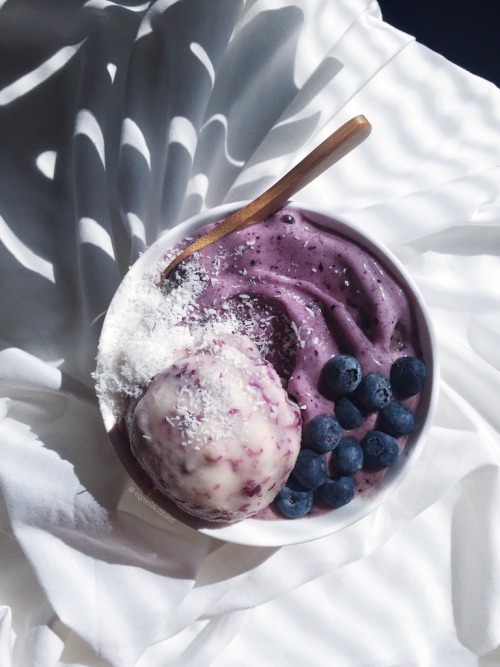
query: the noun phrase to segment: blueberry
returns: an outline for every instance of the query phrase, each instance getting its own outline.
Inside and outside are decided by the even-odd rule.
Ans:
[[[393,400],[389,405],[382,409],[379,414],[380,420],[380,429],[392,436],[397,437],[408,434],[413,430],[415,423],[415,419],[411,410],[405,405],[399,401]]]
[[[356,402],[347,396],[343,396],[336,402],[335,409],[335,415],[342,428],[349,430],[356,428],[364,422],[365,417]]]
[[[337,445],[341,437],[341,427],[337,420],[332,416],[324,414],[315,417],[306,424],[303,431],[302,440],[302,445],[319,453],[325,453],[334,449]]]
[[[365,409],[369,411],[382,409],[388,405],[392,399],[392,394],[391,385],[388,379],[377,373],[372,373],[363,378],[356,391],[356,397]]]
[[[313,489],[325,482],[327,478],[326,462],[324,456],[313,451],[313,450],[305,448],[300,451],[293,470],[293,474],[298,482],[308,489]]]
[[[421,360],[415,357],[401,357],[393,363],[390,373],[390,378],[392,386],[396,394],[403,399],[420,393],[425,385],[427,378],[427,371],[425,363]]]
[[[362,376],[361,366],[358,360],[351,355],[341,354],[333,357],[327,361],[322,370],[321,383],[322,391],[327,398],[334,398],[340,395],[352,392],[357,387],[361,380]]]
[[[364,458],[364,465],[368,468],[377,470],[387,468],[393,465],[398,458],[400,452],[398,443],[396,439],[390,435],[379,431],[370,431],[361,441],[361,446],[363,450]]]
[[[364,459],[362,447],[356,438],[348,436],[341,439],[331,458],[333,469],[336,475],[343,476],[350,476],[356,473],[362,468]]]
[[[292,485],[287,485],[276,495],[275,502],[277,508],[282,515],[288,518],[299,518],[309,513],[313,504],[313,492],[307,489],[301,490],[297,488],[292,488]]]
[[[338,508],[350,502],[354,496],[356,488],[355,483],[353,478],[348,476],[344,476],[334,480],[328,480],[318,488],[317,493],[320,500],[330,507],[334,508]]]

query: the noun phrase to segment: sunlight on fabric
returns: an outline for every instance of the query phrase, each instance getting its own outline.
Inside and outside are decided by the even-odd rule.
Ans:
[[[119,3],[113,2],[110,0],[88,0],[82,7],[89,7],[99,9],[105,9],[110,6],[123,8],[124,9],[135,12],[140,12],[146,10],[149,6],[151,2],[147,2],[137,6],[125,6]]]
[[[77,44],[64,47],[36,68],[7,86],[0,90],[0,106],[4,106],[28,93],[44,82],[65,65],[79,49],[85,40]]]
[[[105,156],[104,137],[101,129],[94,115],[89,110],[83,109],[78,112],[75,125],[74,137],[80,134],[88,137],[94,145],[97,151],[103,165],[105,168]]]
[[[107,312],[107,310],[105,310],[98,314],[91,322],[91,326],[95,326],[98,322],[104,318]]]
[[[129,211],[126,215],[127,222],[129,227],[130,235],[139,239],[145,246],[146,242],[146,235],[144,223],[142,221],[137,215]]]
[[[190,48],[191,52],[195,55],[206,70],[210,78],[212,86],[213,87],[215,80],[215,71],[212,63],[207,53],[203,47],[198,43],[194,42],[190,44]]]
[[[209,183],[209,179],[204,173],[200,173],[195,175],[189,180],[186,191],[186,196],[194,195],[198,195],[204,200],[208,191]]]
[[[7,414],[9,410],[9,406],[11,402],[11,399],[7,398],[1,398],[0,401],[0,422],[4,419]]]
[[[64,358],[56,358],[58,359],[48,360],[44,360],[47,365],[52,367],[58,369],[64,364],[65,360]]]
[[[36,159],[36,165],[40,172],[49,179],[53,180],[54,176],[56,163],[57,153],[56,151],[46,151],[38,155]]]
[[[11,347],[0,350],[0,381],[5,381],[11,384],[29,388],[34,390],[39,389],[46,389],[57,391],[60,389],[62,379],[61,372],[57,369],[34,356],[18,348]]]
[[[500,196],[494,200],[480,204],[472,216],[471,221],[485,225],[489,225],[496,226],[498,223],[498,212],[500,209]],[[500,176],[500,170],[498,175]]]
[[[151,155],[144,136],[141,130],[134,120],[125,117],[122,128],[122,137],[121,142],[122,146],[128,145],[137,150],[145,159],[150,170],[151,168]]]
[[[116,65],[112,63],[108,63],[106,67],[110,77],[112,83],[114,82],[115,74],[116,76],[117,67]]]
[[[210,124],[216,122],[220,123],[224,127],[225,133],[224,149],[226,158],[230,164],[235,165],[233,166],[241,167],[245,165],[245,161],[240,161],[233,158],[229,155],[227,142],[228,126],[227,118],[221,114],[216,114],[205,122],[201,129],[202,132]]]
[[[196,150],[197,140],[196,131],[191,121],[183,116],[177,116],[171,119],[169,130],[168,141],[168,145],[179,144],[185,148],[192,159]]]
[[[79,238],[81,243],[93,245],[97,247],[107,254],[110,258],[114,260],[115,256],[112,241],[109,234],[98,222],[90,218],[84,217],[79,220]]]
[[[53,264],[38,256],[21,241],[16,236],[8,226],[4,219],[0,215],[0,240],[6,248],[20,264],[29,270],[34,272],[45,278],[51,282],[55,283]]]

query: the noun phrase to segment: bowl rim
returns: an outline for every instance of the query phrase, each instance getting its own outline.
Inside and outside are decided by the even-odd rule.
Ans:
[[[356,496],[348,505],[322,514],[292,520],[286,519],[265,520],[250,518],[231,524],[219,524],[202,521],[185,513],[158,491],[140,468],[132,455],[126,434],[121,426],[116,424],[110,411],[99,399],[99,407],[109,438],[125,469],[144,495],[174,518],[205,535],[224,541],[247,546],[276,547],[312,541],[343,530],[374,512],[403,482],[424,448],[434,417],[438,400],[439,366],[436,336],[430,314],[416,283],[398,258],[383,244],[343,215],[293,199],[285,206],[297,208],[311,221],[345,235],[368,250],[388,268],[393,276],[408,292],[416,311],[416,318],[422,350],[429,372],[428,381],[422,393],[420,412],[426,415],[426,419],[417,419],[415,428],[397,462],[369,492]],[[133,280],[161,258],[176,243],[207,224],[220,220],[249,202],[244,201],[226,204],[206,210],[163,232],[158,239],[141,254],[126,275],[128,281]],[[107,323],[113,314],[108,308],[101,332],[101,339],[106,336]],[[124,287],[121,282],[111,302],[118,300]]]

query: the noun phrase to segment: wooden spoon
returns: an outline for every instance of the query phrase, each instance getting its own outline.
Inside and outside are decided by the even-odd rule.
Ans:
[[[371,132],[371,125],[363,115],[359,115],[347,122],[333,133],[270,188],[251,202],[222,221],[214,228],[200,237],[186,248],[166,267],[161,276],[160,285],[162,285],[172,270],[184,259],[191,254],[233,232],[249,225],[265,219],[283,205],[296,193],[365,140]]]

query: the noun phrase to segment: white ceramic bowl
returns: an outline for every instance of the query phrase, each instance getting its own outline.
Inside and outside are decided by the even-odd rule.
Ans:
[[[117,425],[109,409],[101,403],[100,408],[110,439],[126,470],[144,494],[175,518],[207,535],[230,542],[255,546],[280,546],[314,540],[341,530],[361,519],[373,511],[390,496],[407,475],[424,446],[433,418],[437,401],[439,376],[436,341],[431,321],[426,307],[415,284],[403,266],[389,250],[345,219],[332,213],[295,202],[290,204],[302,210],[310,220],[344,235],[365,247],[388,268],[396,279],[406,290],[413,302],[424,361],[428,369],[428,381],[423,391],[415,426],[398,461],[368,493],[356,496],[350,503],[341,508],[317,515],[293,520],[288,519],[267,521],[250,518],[234,524],[220,524],[204,522],[184,513],[156,489],[139,466],[131,452],[128,438],[122,425]],[[197,215],[165,233],[145,251],[129,271],[128,278],[134,280],[162,258],[173,245],[208,224],[222,219],[245,204],[241,202],[222,206]],[[112,313],[107,313],[100,338],[105,341],[110,335]],[[121,285],[112,301],[119,301],[122,289]]]

